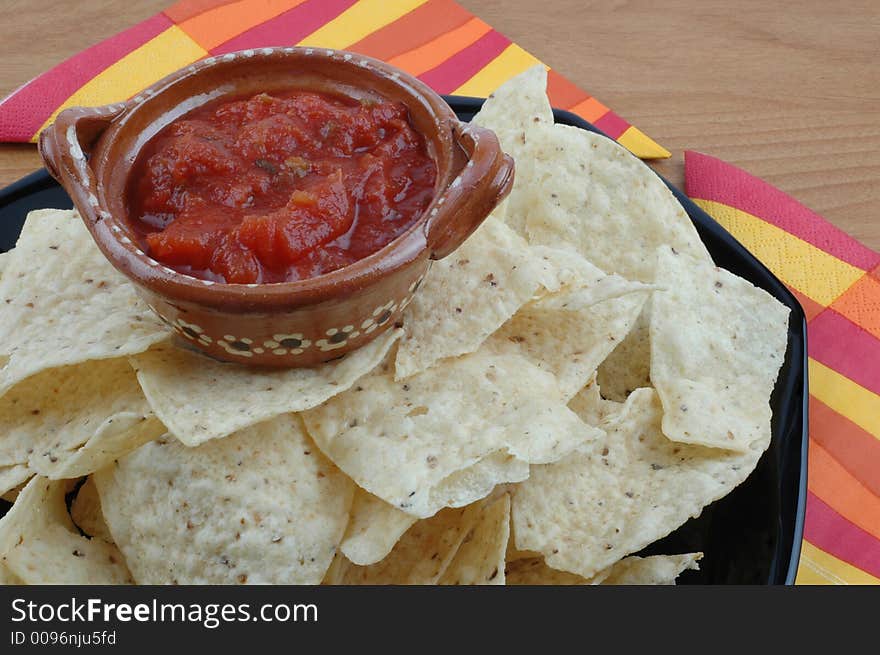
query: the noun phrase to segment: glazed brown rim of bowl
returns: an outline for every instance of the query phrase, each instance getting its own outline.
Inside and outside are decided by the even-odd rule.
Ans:
[[[70,108],[60,113],[55,122],[40,134],[39,149],[47,168],[72,196],[100,249],[113,265],[137,283],[162,296],[181,299],[223,311],[279,311],[347,297],[417,260],[427,249],[430,260],[443,259],[473,232],[512,186],[514,170],[512,159],[501,151],[496,135],[489,130],[461,122],[442,98],[420,80],[379,60],[340,50],[290,47],[250,50],[209,57],[164,77],[127,102],[92,108]],[[419,106],[430,119],[435,136],[421,130],[438,170],[432,201],[409,229],[376,252],[342,268],[314,277],[282,283],[231,284],[200,279],[174,270],[150,257],[139,245],[129,220],[125,197],[108,198],[103,184],[98,183],[99,174],[113,164],[113,147],[120,132],[140,116],[147,115],[154,100],[206,72],[247,65],[291,63],[305,59],[345,69],[348,75],[371,76],[371,82],[361,88],[382,96],[381,87],[400,89],[408,107]],[[178,102],[150,124],[149,134],[135,139],[135,153],[124,153],[129,164],[120,175],[127,177],[140,151],[160,129],[207,102],[236,95],[236,90],[205,87],[200,95]]]

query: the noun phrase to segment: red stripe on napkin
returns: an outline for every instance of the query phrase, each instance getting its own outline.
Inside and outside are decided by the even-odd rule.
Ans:
[[[293,46],[308,36],[355,4],[357,0],[309,0],[302,4],[267,21],[212,49],[211,53],[215,55],[247,49],[262,47]]]
[[[442,64],[418,77],[440,94],[449,94],[469,80],[478,72],[501,53],[511,42],[501,34],[492,30],[471,45],[449,58]]]
[[[686,179],[686,192],[688,196],[730,205],[755,216],[782,229],[856,267],[867,270],[880,264],[880,255],[863,245],[819,215],[805,207],[780,190],[749,174],[720,160],[697,152],[687,151],[685,155]]]
[[[132,27],[73,56],[51,70],[51,74],[45,74],[29,82],[0,103],[0,133],[6,141],[28,141],[64,101],[85,84],[105,69],[170,27],[174,24],[163,14],[159,14]]]
[[[875,576],[880,578],[880,543],[868,533],[843,518],[817,496],[809,491],[808,496],[805,536],[808,541],[823,550]]]

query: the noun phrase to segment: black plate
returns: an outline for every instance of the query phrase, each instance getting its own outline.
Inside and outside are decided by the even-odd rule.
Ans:
[[[771,445],[750,477],[726,497],[707,507],[699,518],[691,520],[667,537],[653,544],[641,554],[665,554],[700,551],[705,553],[700,572],[685,572],[680,583],[713,584],[793,584],[797,572],[805,512],[808,438],[807,433],[806,318],[797,300],[777,278],[716,222],[681,192],[666,182],[689,215],[716,264],[748,280],[771,294],[791,309],[786,356],[771,401],[773,412]],[[28,211],[41,208],[71,208],[72,204],[65,191],[42,169],[0,191],[0,250],[5,251],[14,246]],[[447,100],[462,120],[470,120],[482,105],[483,99],[449,96]],[[556,122],[575,126],[601,134],[595,127],[569,111],[554,110]],[[8,507],[7,503],[0,510],[1,516]]]

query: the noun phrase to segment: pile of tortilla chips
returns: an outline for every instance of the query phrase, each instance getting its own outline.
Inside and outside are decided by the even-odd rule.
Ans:
[[[0,258],[0,491],[14,505],[0,522],[0,582],[124,584],[671,584],[704,553],[671,553],[642,558],[635,553],[671,532],[746,479],[771,441],[769,398],[786,351],[788,310],[767,293],[715,266],[682,207],[651,170],[610,139],[553,122],[542,66],[511,80],[490,97],[475,122],[494,130],[518,166],[513,193],[460,249],[434,266],[397,329],[339,360],[314,369],[261,370],[209,360],[174,337],[103,257],[73,211],[46,210],[30,214],[16,248]]]

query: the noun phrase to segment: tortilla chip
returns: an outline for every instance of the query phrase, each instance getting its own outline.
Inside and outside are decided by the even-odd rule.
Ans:
[[[512,229],[522,236],[526,236],[525,209],[530,203],[535,192],[532,172],[532,158],[529,151],[532,129],[535,124],[552,124],[554,120],[553,112],[546,93],[547,81],[547,71],[543,65],[537,65],[510,79],[487,98],[481,110],[471,121],[475,124],[493,130],[498,137],[503,150],[514,158],[516,167],[514,183],[509,195],[496,210],[495,215],[506,222]]]
[[[66,508],[65,495],[70,481],[51,481],[36,475],[18,497],[11,510],[0,521],[0,552],[4,565],[25,584],[90,584],[131,584],[131,576],[118,549],[112,544],[98,538],[89,539],[81,535],[72,522]]]
[[[508,542],[508,546],[505,559],[507,563],[523,559],[529,559],[535,557],[540,557],[540,553],[535,551],[519,550],[515,547],[515,542],[512,523],[510,529],[510,537]]]
[[[396,379],[403,379],[428,369],[442,359],[473,352],[539,290],[543,274],[542,265],[522,238],[492,216],[452,255],[434,263],[419,292],[415,295],[404,316],[405,335],[398,349],[396,363]]]
[[[416,521],[415,517],[400,510],[358,487],[355,494],[348,526],[340,546],[340,550],[350,562],[362,566],[376,563],[387,556],[401,537]]]
[[[361,379],[354,388],[303,414],[308,430],[324,453],[363,488],[407,513],[424,519],[446,506],[459,507],[484,497],[499,483],[520,481],[528,477],[528,464],[556,461],[580,444],[595,437],[598,431],[582,423],[567,406],[553,376],[541,370],[516,352],[513,343],[506,348],[485,346],[471,355],[444,362],[429,371],[396,383],[388,363]]]
[[[631,283],[618,276],[608,276],[582,259],[581,283],[565,285],[559,292],[544,296],[527,304],[497,332],[492,336],[492,340],[508,340],[517,345],[523,355],[538,367],[554,375],[567,402],[594,376],[599,365],[627,334],[635,323],[650,292],[642,283]]]
[[[41,210],[29,214],[15,249],[11,251],[0,284],[0,297],[5,302],[0,321],[0,396],[27,377],[48,369],[99,359],[114,358],[140,352],[167,338],[170,332],[135,293],[134,288],[105,258],[96,246],[79,217],[73,211]]]
[[[337,557],[324,580],[324,584],[339,585],[369,585],[373,584],[414,585],[435,585],[451,562],[462,542],[481,516],[482,508],[480,502],[463,508],[447,508],[428,519],[417,522],[407,530],[386,558],[371,566],[356,566],[341,556]]]
[[[351,386],[359,378],[377,365],[400,334],[400,330],[390,330],[372,342],[340,359],[312,368],[282,369],[258,369],[237,364],[220,362],[169,343],[163,344],[132,358],[141,387],[156,415],[173,435],[188,446],[196,446],[212,439],[219,438],[288,412],[297,412],[314,407]]]
[[[8,490],[0,496],[4,500],[11,504],[14,502],[18,495],[23,489],[25,487],[31,476],[29,474],[27,480]],[[0,476],[2,476],[4,470],[0,468]]]
[[[686,212],[662,181],[651,169],[621,146],[609,138],[571,126],[536,123],[532,129],[529,152],[534,168],[531,184],[534,191],[532,201],[527,210],[526,226],[529,242],[575,250],[603,271],[620,275],[630,280],[651,283],[655,281],[655,256],[658,245],[669,245],[707,261],[711,260]]]
[[[626,555],[633,553],[671,532],[690,518],[698,516],[705,506],[728,493],[748,476],[769,444],[769,437],[756,440],[744,454],[669,441],[661,432],[662,408],[654,389],[638,389],[630,395],[621,411],[602,424],[608,435],[591,441],[558,463],[532,467],[529,479],[515,488],[512,512],[517,549],[539,551],[549,566],[589,578]]]
[[[79,451],[84,443],[114,441],[121,454],[139,445],[137,433],[152,414],[138,385],[133,369],[124,357],[96,361],[44,371],[32,376],[16,385],[0,398],[0,464],[9,466],[27,463],[31,470],[52,478],[71,478],[87,474],[104,463]],[[162,433],[161,427],[151,432],[152,438]]]
[[[84,483],[80,485],[70,506],[70,516],[76,527],[88,537],[98,537],[113,544],[113,538],[106,524],[101,507],[99,494],[93,479],[89,477]]]
[[[680,574],[686,570],[699,570],[698,562],[702,557],[703,553],[687,553],[689,554],[663,556],[663,555],[644,557],[632,556],[625,558],[611,567],[609,574],[602,584],[609,585],[673,585]]]
[[[649,332],[649,326],[652,304],[650,298],[645,304],[633,328],[600,365],[597,372],[597,379],[604,398],[622,403],[635,389],[651,386],[651,346]]]
[[[539,257],[543,266],[542,284],[548,294],[558,294],[562,292],[580,291],[575,299],[560,294],[556,305],[559,309],[564,306],[578,309],[596,304],[602,301],[622,297],[638,291],[652,292],[656,285],[631,281],[617,274],[608,274],[597,267],[576,251],[541,245],[531,246],[531,251]]]
[[[484,103],[479,113],[474,116],[471,122],[497,132],[521,131],[526,130],[536,123],[552,124],[554,120],[552,108],[546,93],[547,83],[547,70],[543,64],[538,64],[511,78],[491,93]]]
[[[602,425],[622,409],[624,403],[603,399],[601,387],[596,380],[592,380],[573,397],[568,405],[586,424],[598,427]]]
[[[665,248],[659,249],[657,274],[669,282],[668,288],[655,295],[650,331],[652,342],[652,377],[664,409],[663,433],[674,441],[747,452],[755,441],[770,441],[772,416],[769,400],[786,352],[789,309],[763,290],[729,272]]]
[[[588,579],[573,573],[558,570],[548,567],[541,556],[535,557],[522,557],[506,562],[506,585],[559,586],[594,585],[599,584],[608,576],[604,571]]]
[[[19,464],[8,466],[0,466],[0,488],[5,499],[11,502],[15,498],[8,498],[7,494],[18,488],[32,477],[33,473],[26,464]]]
[[[29,461],[29,467],[41,475],[54,479],[70,479],[84,476],[101,469],[144,444],[161,436],[167,431],[165,427],[155,416],[129,412],[122,412],[110,418],[97,428],[94,435],[78,449],[70,451],[53,451],[47,457],[44,453],[34,452]]]
[[[23,583],[20,578],[19,578],[9,570],[7,566],[0,561],[0,586],[17,585],[22,585]]]
[[[297,416],[287,414],[191,449],[170,438],[151,442],[94,475],[106,523],[139,584],[317,584],[322,580],[345,530],[355,486],[323,457],[306,435]]]
[[[438,581],[442,585],[505,585],[505,557],[509,537],[510,515],[510,496],[505,494],[490,503],[484,504],[480,518],[465,536],[456,554]]]
[[[674,585],[677,578],[685,569],[699,569],[697,562],[702,556],[702,552],[689,554],[666,556],[662,555],[646,557],[630,556],[614,564],[588,579],[575,574],[550,568],[541,558],[521,559],[507,564],[507,585],[550,585],[561,586],[584,585]]]

